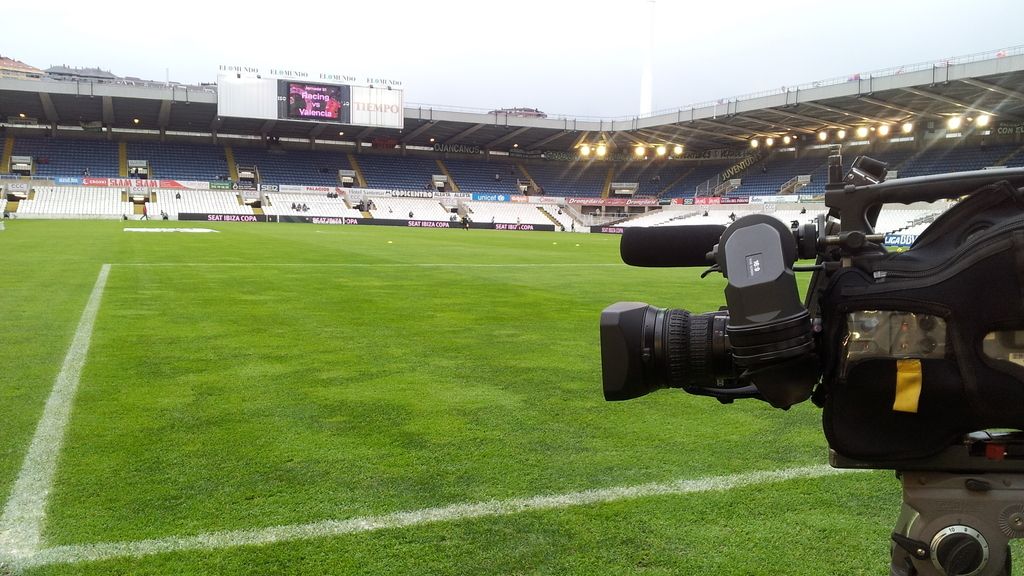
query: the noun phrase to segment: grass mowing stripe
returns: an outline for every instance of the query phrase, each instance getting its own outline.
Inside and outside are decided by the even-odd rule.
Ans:
[[[676,495],[716,491],[801,478],[814,478],[849,472],[820,465],[771,471],[760,471],[740,474],[590,490],[562,494],[505,500],[461,504],[375,516],[255,529],[217,532],[180,537],[172,537],[138,541],[59,546],[41,550],[29,557],[21,559],[20,566],[26,568],[57,564],[69,564],[107,560],[126,557],[140,557],[172,552],[221,549],[343,535],[435,523],[557,509],[655,496]]]
[[[51,489],[64,434],[88,351],[95,321],[110,270],[110,264],[103,264],[53,387],[9,499],[0,518],[0,562],[9,557],[13,561],[33,555],[39,548],[47,498]]]

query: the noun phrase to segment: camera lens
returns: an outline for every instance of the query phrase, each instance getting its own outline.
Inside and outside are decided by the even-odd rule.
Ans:
[[[642,303],[624,302],[611,305],[603,311],[601,317],[601,341],[604,393],[607,400],[624,400],[639,397],[661,388],[669,387],[686,389],[715,386],[718,379],[729,375],[732,368],[725,328],[729,317],[723,312],[696,315],[684,310],[659,308]]]

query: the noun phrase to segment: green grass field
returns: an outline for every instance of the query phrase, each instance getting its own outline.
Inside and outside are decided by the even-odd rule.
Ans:
[[[192,546],[208,535],[394,515],[400,512],[819,465],[827,460],[817,409],[806,403],[784,413],[754,400],[729,405],[665,390],[629,403],[605,403],[600,392],[599,313],[609,303],[629,299],[705,312],[722,304],[720,277],[698,280],[698,270],[634,270],[618,262],[618,237],[543,233],[255,224],[202,225],[220,234],[126,234],[123,222],[13,221],[0,235],[3,250],[0,399],[0,504],[8,500],[102,264],[111,264],[45,509],[41,547],[59,550],[47,564],[0,567],[2,574],[888,574],[888,537],[898,512],[899,486],[889,472],[870,472],[788,480],[699,493],[658,495],[464,518],[452,518],[322,536],[292,534],[254,545]],[[87,550],[116,550],[90,562]]]

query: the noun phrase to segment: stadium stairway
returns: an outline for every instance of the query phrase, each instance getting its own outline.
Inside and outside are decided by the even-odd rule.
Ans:
[[[657,193],[657,198],[661,198],[667,193],[674,187],[678,184],[685,179],[696,170],[696,167],[691,167],[690,169],[682,173],[676,178],[670,182],[663,188]]]
[[[562,225],[550,212],[542,206],[537,206],[537,210],[539,210],[555,227],[556,231],[561,229]]]
[[[367,184],[361,168],[357,160],[356,155],[352,153],[348,153],[347,156],[352,169],[355,173],[358,187],[363,188],[368,188]]]
[[[234,153],[231,147],[227,145],[224,146],[225,157],[227,164],[230,179],[233,183],[238,181],[238,174],[237,165],[235,161]]]
[[[516,163],[515,165],[517,169],[520,173],[524,180],[528,181],[535,190],[539,188],[535,180],[531,176],[523,163]]]
[[[451,175],[448,169],[443,162],[439,157],[436,161],[438,168],[444,176],[446,176],[449,184],[453,192],[458,193],[460,192],[459,188],[457,183]]]
[[[613,166],[609,166],[602,190],[601,195],[602,198],[608,198],[611,194],[611,185],[614,179],[614,175],[615,171]]]
[[[122,179],[128,177],[128,158],[127,143],[123,141],[118,143],[119,171],[119,175]]]
[[[1024,153],[1024,144],[998,160],[994,165],[1006,166],[1014,157]]]
[[[5,138],[2,155],[0,158],[0,173],[4,174],[9,173],[10,161],[13,154],[14,146],[14,136],[8,136]]]

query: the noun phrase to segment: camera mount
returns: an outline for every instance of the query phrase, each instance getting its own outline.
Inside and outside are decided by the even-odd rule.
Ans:
[[[902,510],[892,535],[890,576],[1009,576],[1011,572],[1010,540],[1024,537],[1024,433],[998,433],[978,432],[966,436],[961,443],[949,447],[933,457],[903,461],[870,462],[846,457],[830,450],[830,464],[838,468],[861,469],[895,469],[902,482]]]

